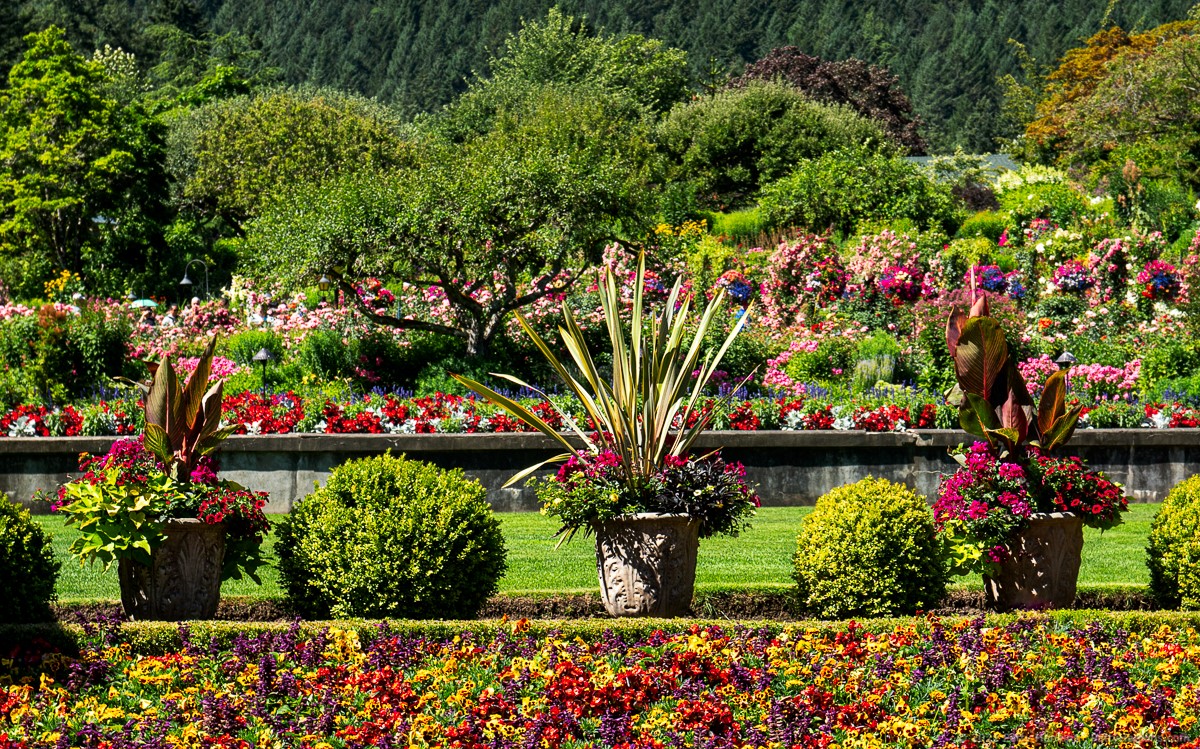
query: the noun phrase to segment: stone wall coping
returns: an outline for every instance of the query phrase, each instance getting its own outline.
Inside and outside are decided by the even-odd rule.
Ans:
[[[480,434],[417,434],[407,435],[351,434],[240,435],[231,437],[220,447],[223,452],[329,453],[334,452],[373,453],[391,449],[397,452],[501,451],[554,450],[559,446],[551,439],[538,433],[484,433]],[[960,430],[925,430],[879,433],[843,430],[805,431],[761,431],[714,431],[703,434],[696,442],[696,449],[709,450],[724,447],[740,449],[761,447],[787,448],[897,447],[911,445],[919,447],[950,447],[973,440]],[[1069,444],[1084,447],[1142,446],[1187,447],[1200,446],[1200,429],[1091,429],[1077,431]],[[105,452],[117,437],[48,437],[8,438],[0,438],[0,454],[25,455]]]

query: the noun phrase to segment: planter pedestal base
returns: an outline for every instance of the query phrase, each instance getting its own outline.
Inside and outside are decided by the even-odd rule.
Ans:
[[[1070,608],[1074,603],[1083,543],[1082,518],[1072,513],[1039,513],[1031,516],[1028,527],[1009,544],[1012,555],[994,575],[983,576],[988,607],[999,611]]]
[[[689,610],[693,596],[698,545],[699,522],[684,515],[668,515],[652,513],[640,513],[599,524],[594,528],[597,539],[597,561],[602,600],[609,614],[616,617],[676,617],[685,615]]]
[[[225,546],[224,525],[210,525],[194,518],[168,521],[163,529],[167,540],[152,553],[152,565],[148,567],[131,560],[121,560],[118,567],[123,608],[130,619],[172,621],[212,619],[220,600],[221,573]]]

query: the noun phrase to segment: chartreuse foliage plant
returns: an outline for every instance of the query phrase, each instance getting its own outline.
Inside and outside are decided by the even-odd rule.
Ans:
[[[326,485],[301,500],[278,526],[277,550],[281,580],[291,603],[306,616],[329,617],[471,618],[495,591],[506,567],[504,541],[481,484],[466,478],[460,470],[446,471],[427,463],[387,454],[348,462],[334,469]]]
[[[0,622],[26,622],[50,619],[49,603],[54,597],[56,581],[61,564],[55,558],[51,538],[31,516],[27,510],[0,495],[0,590],[4,590],[5,600],[0,609]]]
[[[800,604],[806,611],[824,618],[908,614],[937,604],[945,594],[947,574],[933,519],[926,500],[903,485],[869,477],[858,482],[835,489],[819,498],[812,513],[802,521],[794,561]]]
[[[1176,485],[1168,494],[1161,508],[1153,521],[1146,551],[1150,577],[1150,590],[1156,601],[1165,608],[1200,609],[1200,476],[1192,476]]]
[[[122,466],[108,462],[96,472],[96,481],[78,480],[65,484],[61,507],[57,509],[66,515],[66,523],[77,527],[80,533],[69,549],[81,562],[100,561],[106,570],[121,558],[128,558],[147,566],[151,564],[151,551],[165,540],[160,519],[174,502],[182,501],[183,496],[177,484],[167,475],[156,471],[147,472],[143,481],[130,481],[128,473]]]

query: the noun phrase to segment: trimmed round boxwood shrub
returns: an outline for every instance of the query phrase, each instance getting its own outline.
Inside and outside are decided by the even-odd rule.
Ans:
[[[50,620],[49,602],[54,599],[54,589],[61,563],[55,559],[50,537],[25,509],[0,495],[0,589],[5,592],[5,603],[0,608],[0,622],[15,623]]]
[[[1150,593],[1157,603],[1164,608],[1200,609],[1200,474],[1180,482],[1168,494],[1152,523],[1147,546],[1147,562],[1150,574]]]
[[[503,537],[480,484],[464,476],[461,470],[447,471],[427,463],[387,454],[347,462],[334,469],[325,486],[301,500],[278,526],[279,569],[286,594],[297,611],[309,617],[335,617],[472,618],[495,591],[506,567]]]
[[[931,511],[924,498],[902,485],[871,477],[835,489],[819,498],[813,512],[804,519],[798,537],[794,565],[800,604],[807,612],[825,618],[909,614],[940,602],[945,592],[947,574]]]

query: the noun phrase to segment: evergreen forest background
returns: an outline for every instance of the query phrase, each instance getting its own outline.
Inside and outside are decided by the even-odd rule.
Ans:
[[[612,34],[637,33],[687,51],[693,77],[714,87],[778,46],[791,45],[830,61],[854,57],[890,69],[912,101],[931,151],[990,152],[1019,129],[1002,116],[1001,76],[1022,74],[1018,42],[1036,66],[1052,67],[1062,54],[1108,24],[1139,31],[1185,16],[1193,0],[1132,0],[1108,5],[1094,0],[968,0],[960,3],[925,0],[569,0],[499,0],[309,0],[303,3],[250,0],[12,0],[0,4],[0,70],[5,71],[21,57],[23,35],[55,24],[67,30],[69,41],[80,50],[120,47],[168,77],[186,78],[189,68],[204,67],[215,56],[257,69],[264,78],[332,87],[377,97],[408,115],[437,110],[463,92],[472,73],[486,74],[489,59],[524,20],[543,17],[552,4]]]

